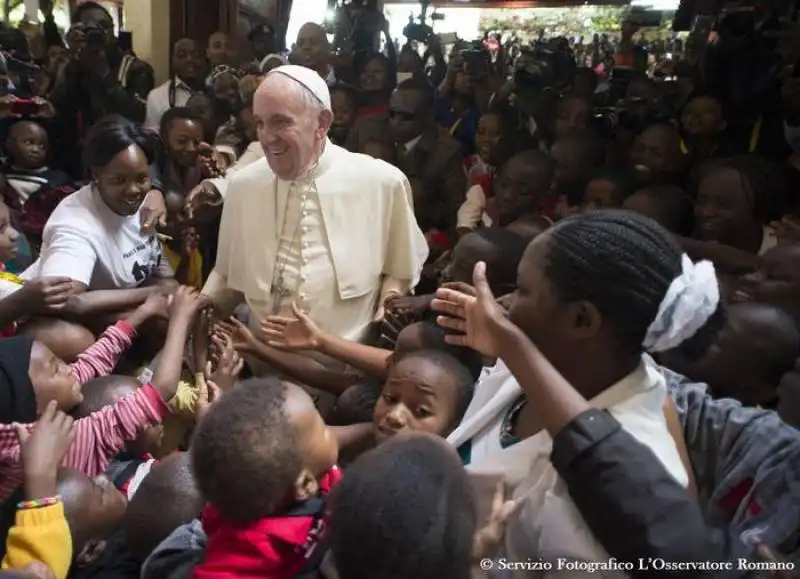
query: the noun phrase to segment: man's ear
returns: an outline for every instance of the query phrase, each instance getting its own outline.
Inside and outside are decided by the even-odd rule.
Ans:
[[[325,137],[328,133],[331,127],[333,120],[333,113],[329,110],[324,110],[320,112],[319,119],[319,127],[320,137]]]

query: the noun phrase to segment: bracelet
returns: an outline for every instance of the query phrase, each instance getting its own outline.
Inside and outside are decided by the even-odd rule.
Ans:
[[[22,510],[27,510],[56,505],[61,502],[60,494],[52,497],[48,497],[19,502],[17,505],[17,509]]]

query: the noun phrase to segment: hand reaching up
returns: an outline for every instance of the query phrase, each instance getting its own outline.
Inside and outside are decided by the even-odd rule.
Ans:
[[[57,402],[51,400],[30,433],[27,426],[18,424],[15,425],[21,449],[21,454],[25,476],[25,495],[27,501],[56,495],[56,482],[57,470],[75,437],[75,431],[73,418],[57,410]]]
[[[203,303],[197,290],[188,286],[180,286],[173,295],[170,307],[170,320],[191,321],[200,309]]]
[[[488,285],[486,278],[486,266],[484,262],[477,262],[473,275],[473,283],[476,295],[472,296],[462,292],[446,288],[439,288],[431,305],[432,309],[442,314],[437,319],[437,323],[444,328],[458,332],[445,336],[446,341],[450,344],[469,347],[487,356],[495,357],[499,355],[499,341],[512,326],[502,307],[498,305]]]
[[[506,484],[501,480],[497,485],[493,498],[491,513],[487,521],[483,522],[483,526],[479,528],[475,535],[473,545],[473,560],[479,560],[492,557],[497,551],[502,542],[507,522],[521,507],[523,501],[506,500]]]
[[[217,361],[214,367],[209,361],[206,366],[206,379],[216,384],[222,391],[226,391],[232,388],[238,376],[241,372],[244,366],[244,360],[235,349],[230,336],[219,335],[215,335],[212,340],[218,352]]]
[[[195,413],[196,421],[199,422],[208,412],[211,406],[222,396],[223,392],[221,388],[214,382],[210,380],[200,380],[197,385],[198,389],[198,396],[195,408]]]
[[[323,331],[313,322],[309,316],[300,310],[296,303],[292,303],[292,310],[294,318],[275,316],[269,316],[261,323],[261,328],[268,345],[276,348],[290,350],[316,350],[320,349],[325,336]]]

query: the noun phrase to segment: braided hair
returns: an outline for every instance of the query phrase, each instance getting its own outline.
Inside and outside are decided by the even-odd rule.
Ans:
[[[584,301],[592,303],[611,327],[619,348],[631,356],[640,354],[645,336],[672,281],[682,273],[682,251],[672,235],[651,219],[624,210],[602,210],[565,219],[549,230],[547,237],[545,273],[558,299],[564,303]],[[724,310],[719,305],[717,310],[698,332],[678,347],[682,354],[693,361],[700,358],[710,345],[725,322]]]
[[[782,216],[792,194],[790,172],[786,167],[768,158],[751,154],[743,154],[721,160],[709,168],[704,178],[721,169],[729,169],[739,173],[740,181],[755,220],[762,224],[766,224]]]

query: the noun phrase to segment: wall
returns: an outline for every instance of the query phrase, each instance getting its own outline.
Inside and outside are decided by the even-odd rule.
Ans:
[[[163,0],[133,0],[125,3],[124,10],[124,27],[133,33],[134,50],[139,58],[148,62],[153,66],[157,85],[169,79],[169,56],[171,48],[170,39],[170,2]]]

